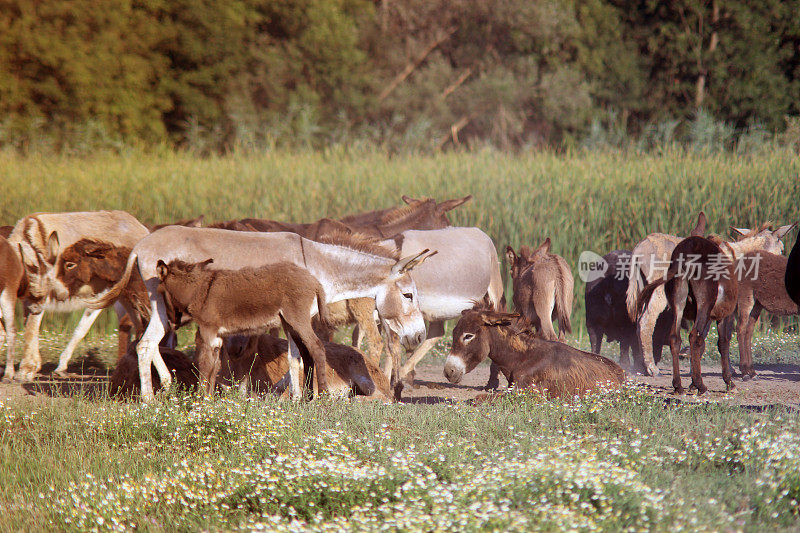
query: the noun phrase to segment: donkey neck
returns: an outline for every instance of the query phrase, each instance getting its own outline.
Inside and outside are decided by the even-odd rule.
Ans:
[[[302,239],[304,267],[322,284],[328,303],[354,298],[367,297],[375,298],[379,287],[390,273],[392,266],[397,262],[393,259],[351,249],[345,246],[323,243]]]
[[[529,358],[527,342],[522,338],[520,333],[516,332],[509,326],[491,326],[487,328],[490,332],[490,347],[489,358],[501,367],[510,370],[514,369],[521,361]]]

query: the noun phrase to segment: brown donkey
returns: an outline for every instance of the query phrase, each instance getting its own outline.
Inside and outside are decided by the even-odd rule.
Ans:
[[[175,259],[168,265],[159,259],[156,272],[161,283],[159,290],[175,311],[188,314],[198,325],[198,335],[202,342],[197,345],[199,369],[207,394],[215,390],[216,377],[221,365],[220,356],[222,337],[235,334],[252,334],[263,333],[281,325],[290,342],[301,348],[303,355],[308,354],[317,370],[317,384],[320,392],[327,391],[327,369],[324,347],[312,329],[311,316],[318,312],[325,321],[325,294],[320,282],[306,270],[292,263],[281,262],[255,268],[244,268],[240,270],[207,270],[210,259],[200,263],[188,263]]]
[[[535,328],[540,331],[543,338],[547,340],[563,340],[566,333],[572,333],[570,318],[573,302],[573,292],[574,280],[568,264],[561,256],[549,253],[551,240],[547,238],[538,248],[532,251],[526,246],[521,246],[519,255],[515,253],[511,245],[507,247],[506,256],[509,263],[513,285],[513,299],[514,309]],[[556,336],[553,325],[553,319],[558,319],[560,335]]]
[[[5,340],[6,344],[6,363],[3,381],[10,381],[14,374],[14,358],[16,334],[14,315],[17,298],[24,293],[27,281],[20,258],[10,244],[4,237],[0,237],[0,317],[3,326],[0,330],[0,348]]]
[[[800,306],[791,299],[782,282],[787,270],[788,258],[766,252],[751,252],[743,256],[744,265],[753,265],[753,275],[749,274],[742,276],[739,282],[738,305],[738,324],[737,335],[740,358],[740,369],[744,382],[755,376],[752,359],[752,338],[754,327],[763,309],[774,315],[788,316],[800,314]]]
[[[243,336],[235,336],[227,338],[223,346],[223,359],[220,380],[226,384],[233,384],[238,382],[243,392],[267,393],[271,392],[281,395],[288,391],[289,381],[288,368],[288,341],[267,334],[247,337]],[[392,396],[389,381],[376,364],[372,364],[359,350],[352,347],[333,343],[325,342],[324,346],[328,368],[329,393],[339,397],[360,396],[391,402]]]
[[[491,358],[500,368],[520,388],[534,387],[552,397],[572,397],[597,388],[604,383],[619,384],[625,381],[624,371],[615,363],[600,355],[584,352],[560,342],[544,340],[519,329],[518,315],[479,309],[465,310],[454,329],[452,348],[444,367],[444,374],[451,383],[458,383],[464,374],[468,373],[487,357]]]
[[[638,306],[641,313],[655,290],[663,284],[669,306],[675,314],[669,336],[673,368],[673,386],[677,394],[683,393],[679,368],[680,328],[682,318],[695,321],[689,335],[690,343],[692,388],[702,395],[707,389],[702,380],[700,363],[705,350],[705,340],[712,321],[716,321],[719,332],[718,345],[721,357],[722,375],[728,390],[734,388],[730,367],[729,343],[733,328],[733,313],[736,308],[738,295],[737,269],[734,252],[730,245],[717,236],[709,238],[692,236],[678,243],[671,255],[671,261],[665,277],[646,286],[639,295]]]

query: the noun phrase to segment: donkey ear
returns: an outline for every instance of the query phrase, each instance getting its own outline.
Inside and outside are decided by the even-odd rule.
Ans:
[[[738,228],[731,226],[730,228],[731,232],[741,237],[745,236],[750,233],[750,230],[746,228]]]
[[[483,321],[485,325],[496,327],[497,326],[503,326],[510,325],[513,321],[520,316],[517,314],[506,313],[490,312],[486,312],[482,314]]]
[[[60,244],[58,235],[56,231],[53,231],[48,238],[47,245],[48,261],[53,262],[57,258],[60,250]]]
[[[22,243],[18,243],[18,247],[20,258],[25,268],[32,272],[36,272],[39,271],[40,263],[39,265],[37,254],[33,250],[29,250],[29,246],[25,245],[24,247]]]
[[[437,209],[441,212],[446,212],[455,208],[471,200],[472,195],[468,195],[462,198],[448,200],[438,204]]]
[[[157,275],[158,279],[163,282],[166,277],[167,277],[169,270],[168,266],[164,262],[164,261],[159,259],[157,263],[157,269],[156,267]]]
[[[410,205],[411,204],[417,202],[417,200],[413,198],[406,195],[402,195],[401,198],[403,202]]]
[[[532,256],[549,253],[551,246],[551,242],[549,237],[545,239],[545,241],[530,255]]]
[[[781,226],[772,233],[779,239],[781,239],[798,224],[796,223],[793,223],[793,224]]]
[[[691,236],[704,236],[706,231],[707,219],[705,214],[702,210],[698,215],[696,226],[694,228],[690,233]]]
[[[205,270],[208,265],[214,262],[214,258],[209,258],[195,266],[200,267],[200,269]]]
[[[514,250],[509,244],[506,249],[505,255],[507,260],[509,264],[513,265],[516,261],[517,259],[517,255]]]

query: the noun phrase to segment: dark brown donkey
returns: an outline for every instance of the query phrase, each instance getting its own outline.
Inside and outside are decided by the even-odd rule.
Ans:
[[[198,324],[198,335],[203,342],[197,345],[199,370],[208,394],[213,393],[220,365],[220,352],[223,336],[238,334],[250,335],[263,333],[281,325],[288,340],[299,348],[302,355],[308,354],[315,368],[319,392],[327,391],[327,368],[324,347],[311,326],[311,315],[317,311],[325,322],[325,293],[318,280],[306,270],[292,263],[280,262],[257,268],[244,268],[240,270],[207,270],[210,259],[200,263],[188,263],[175,259],[168,265],[159,259],[156,268],[158,277],[161,283],[158,289],[176,312],[188,314]]]
[[[572,309],[574,280],[569,267],[565,260],[560,256],[550,253],[550,240],[548,237],[539,247],[532,251],[526,246],[520,247],[520,253],[516,254],[511,246],[507,247],[506,256],[510,266],[513,283],[513,298],[514,310],[519,313],[547,340],[564,340],[565,334],[572,332],[570,318]],[[557,337],[552,323],[555,318],[559,321],[559,334]]]
[[[673,367],[673,388],[678,395],[683,393],[679,366],[680,330],[681,318],[695,321],[689,334],[692,386],[701,395],[708,389],[703,383],[700,363],[705,350],[705,340],[712,321],[716,321],[719,333],[718,347],[721,355],[722,375],[728,390],[734,388],[730,366],[729,344],[733,329],[733,313],[737,306],[738,288],[735,255],[730,245],[715,235],[710,238],[691,236],[679,243],[672,252],[670,265],[665,277],[646,286],[639,296],[637,304],[639,311],[643,311],[652,294],[659,286],[664,285],[668,304],[675,314],[670,331],[670,345]]]
[[[739,282],[738,305],[738,327],[737,331],[742,379],[746,381],[755,376],[752,359],[752,338],[754,327],[763,309],[774,315],[796,315],[800,313],[800,307],[792,299],[781,282],[786,274],[788,261],[786,257],[765,252],[751,252],[744,255],[744,265],[753,265],[752,273],[741,276]]]
[[[491,358],[507,376],[511,377],[519,388],[534,387],[552,397],[569,397],[595,389],[605,383],[617,385],[625,381],[624,371],[616,363],[599,355],[581,351],[560,342],[543,340],[519,329],[518,315],[498,312],[482,309],[465,310],[454,329],[452,348],[444,367],[444,374],[451,383],[458,383],[464,374],[468,373],[487,357]]]
[[[223,384],[231,384],[238,383],[243,393],[253,392],[260,393],[273,392],[280,395],[288,391],[289,384],[288,363],[288,341],[266,334],[248,337],[234,336],[226,339],[223,348],[223,358],[220,378]],[[391,402],[392,396],[388,380],[377,365],[373,364],[358,349],[348,346],[326,342],[324,346],[329,369],[328,374],[329,392],[338,397],[360,396]]]
[[[789,255],[784,280],[786,290],[790,297],[796,304],[800,305],[800,235],[799,233],[795,244]]]

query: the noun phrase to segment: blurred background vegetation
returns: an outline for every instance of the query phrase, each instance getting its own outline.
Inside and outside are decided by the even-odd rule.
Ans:
[[[0,147],[23,152],[83,153],[100,148],[170,146],[205,154],[245,148],[262,149],[278,146],[321,148],[344,143],[377,146],[392,152],[426,152],[455,147],[493,146],[501,149],[602,147],[648,150],[671,144],[726,150],[750,150],[770,142],[800,148],[800,0],[676,0],[671,2],[607,0],[291,0],[104,0],[100,8],[93,0],[0,0]]]

